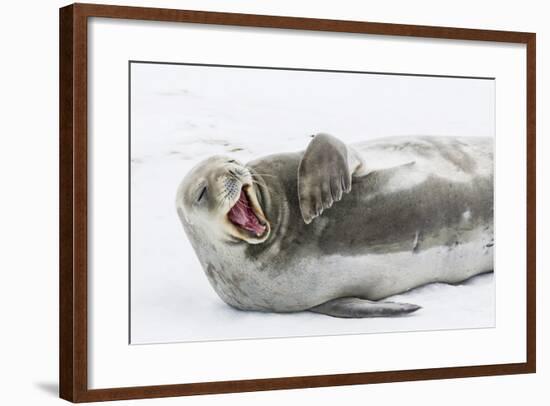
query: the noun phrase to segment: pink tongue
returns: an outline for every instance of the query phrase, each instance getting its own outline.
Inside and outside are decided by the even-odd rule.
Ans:
[[[235,224],[249,231],[254,232],[258,236],[262,234],[265,230],[265,226],[260,224],[256,216],[252,210],[249,203],[245,193],[241,190],[240,198],[237,202],[231,209],[229,213],[229,219]]]

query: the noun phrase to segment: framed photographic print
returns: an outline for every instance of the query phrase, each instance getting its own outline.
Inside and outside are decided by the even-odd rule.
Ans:
[[[96,401],[419,380],[535,372],[535,34],[529,33],[83,4],[74,4],[60,9],[60,397],[75,402]]]

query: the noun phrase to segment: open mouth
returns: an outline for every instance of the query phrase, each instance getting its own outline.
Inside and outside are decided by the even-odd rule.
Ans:
[[[240,229],[245,230],[248,234],[258,238],[262,237],[266,232],[268,228],[266,221],[263,219],[263,215],[260,210],[255,207],[254,201],[249,194],[250,185],[244,185],[241,190],[240,195],[238,200],[228,212],[228,217],[232,224]]]

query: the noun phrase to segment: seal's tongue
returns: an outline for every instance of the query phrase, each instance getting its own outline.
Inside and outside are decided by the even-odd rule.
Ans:
[[[261,224],[250,206],[250,202],[249,202],[245,192],[241,190],[240,198],[237,202],[231,209],[228,214],[230,220],[235,224],[249,231],[253,232],[259,237],[265,230],[266,226]]]

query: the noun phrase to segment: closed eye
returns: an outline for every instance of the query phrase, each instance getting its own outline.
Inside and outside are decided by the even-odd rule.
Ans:
[[[197,202],[200,202],[202,200],[206,193],[207,189],[206,185],[202,190],[199,196],[198,197]]]

